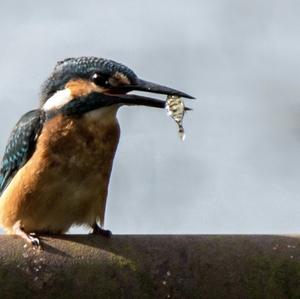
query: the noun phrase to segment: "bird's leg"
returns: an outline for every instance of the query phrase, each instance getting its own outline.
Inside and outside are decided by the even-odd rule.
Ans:
[[[33,237],[32,235],[26,233],[23,229],[21,225],[21,221],[20,220],[16,222],[13,227],[13,232],[18,236],[19,236],[27,242],[34,246],[40,247],[40,241],[37,237]]]
[[[92,227],[93,229],[92,234],[97,235],[101,235],[105,237],[110,238],[112,236],[112,232],[109,230],[105,230],[100,227],[96,222]]]

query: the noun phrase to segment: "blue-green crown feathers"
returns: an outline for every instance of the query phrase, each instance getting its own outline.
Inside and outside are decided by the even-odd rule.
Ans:
[[[136,80],[137,76],[133,71],[124,65],[119,63],[112,60],[102,58],[94,57],[80,57],[76,58],[68,58],[58,62],[55,67],[54,70],[50,76],[45,82],[42,87],[41,98],[41,104],[44,104],[47,99],[54,93],[58,90],[63,89],[65,85],[69,80],[78,78],[82,78],[87,79],[91,77],[94,72],[99,72],[105,75],[111,75],[115,73],[115,72],[119,72],[127,76],[133,84]]]

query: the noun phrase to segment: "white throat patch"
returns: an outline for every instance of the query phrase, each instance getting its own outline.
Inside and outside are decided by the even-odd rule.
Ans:
[[[66,89],[58,91],[51,97],[47,100],[43,106],[43,110],[46,111],[48,111],[58,109],[60,108],[69,102],[73,99],[71,91],[69,88]]]

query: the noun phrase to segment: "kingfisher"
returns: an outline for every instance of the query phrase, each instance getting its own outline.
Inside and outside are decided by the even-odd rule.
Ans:
[[[189,98],[194,98],[183,92],[141,79],[129,68],[112,60],[95,57],[68,58],[58,62],[50,76],[42,85],[39,108],[28,112],[22,116],[13,129],[8,141],[1,164],[0,173],[0,224],[8,234],[16,234],[31,244],[40,246],[39,234],[64,234],[73,225],[86,225],[96,234],[109,237],[112,232],[103,228],[108,187],[114,158],[120,135],[120,128],[116,117],[118,109],[125,105],[140,105],[159,108],[165,108],[165,101],[146,96],[131,94],[133,90]]]

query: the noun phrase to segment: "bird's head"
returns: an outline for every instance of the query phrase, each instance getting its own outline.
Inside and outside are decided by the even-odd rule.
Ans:
[[[80,114],[100,108],[115,105],[141,105],[161,108],[165,108],[165,102],[154,98],[130,94],[131,91],[144,91],[146,92],[177,96],[187,98],[194,98],[187,94],[177,90],[150,82],[140,79],[132,70],[125,66],[114,61],[101,58],[91,57],[81,57],[77,58],[69,58],[62,61],[58,62],[51,76],[47,79],[42,88],[41,106],[46,110],[60,110],[66,113],[73,114]]]

